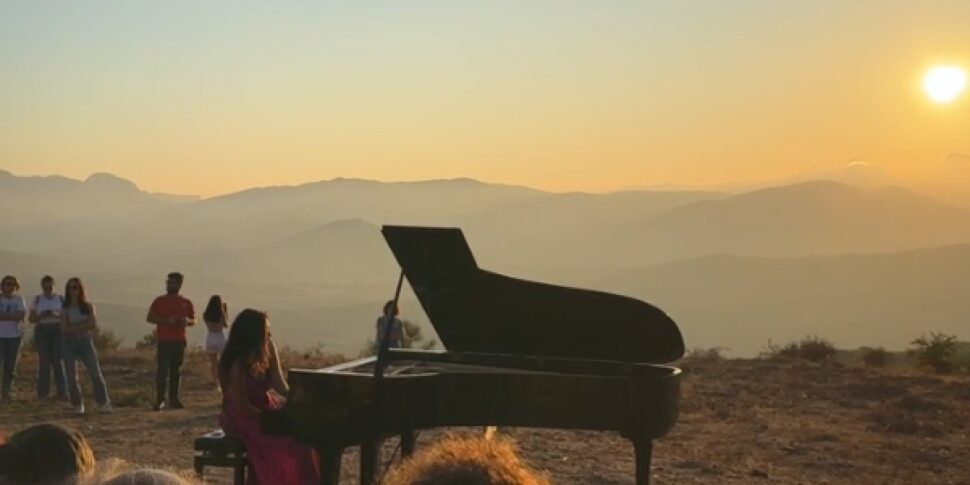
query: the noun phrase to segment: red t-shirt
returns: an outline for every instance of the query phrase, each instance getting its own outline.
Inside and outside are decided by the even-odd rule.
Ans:
[[[150,311],[159,317],[164,319],[169,318],[181,319],[182,318],[190,318],[194,319],[195,315],[193,306],[191,301],[179,295],[164,295],[156,298],[150,307]],[[156,324],[156,340],[160,342],[163,341],[169,341],[186,342],[186,327],[181,325]]]

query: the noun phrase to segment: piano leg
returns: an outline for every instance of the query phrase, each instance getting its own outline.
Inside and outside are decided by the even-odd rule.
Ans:
[[[414,430],[407,430],[402,432],[400,436],[401,450],[401,454],[402,458],[410,457],[413,453],[415,448],[416,442],[416,438]]]
[[[635,455],[635,461],[636,485],[649,485],[650,481],[652,450],[652,441],[648,439],[634,441]]]
[[[380,459],[380,440],[375,439],[363,442],[360,446],[360,485],[373,485]]]
[[[321,485],[339,485],[340,477],[341,463],[343,452],[343,448],[318,448],[317,451],[320,459],[321,473]]]

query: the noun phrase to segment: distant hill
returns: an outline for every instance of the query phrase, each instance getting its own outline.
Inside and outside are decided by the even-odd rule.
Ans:
[[[970,244],[944,247],[886,254],[775,259],[717,255],[628,271],[594,282],[594,286],[635,296],[658,305],[670,314],[683,329],[688,346],[723,346],[738,354],[751,355],[758,352],[770,339],[777,343],[784,343],[811,334],[831,339],[841,346],[882,346],[900,350],[923,332],[940,331],[956,335],[965,340],[969,338],[970,299],[967,295],[967,272],[970,267]]]
[[[452,224],[462,215],[514,204],[526,200],[544,197],[548,193],[525,187],[485,183],[470,179],[433,180],[410,182],[382,182],[366,180],[339,178],[294,186],[284,186],[253,189],[201,201],[192,208],[197,218],[219,220],[244,220],[254,222],[273,220],[283,214],[321,223],[349,219],[360,219],[373,222],[405,224]]]
[[[107,173],[96,173],[82,181],[60,176],[19,176],[0,170],[0,205],[9,209],[4,220],[3,248],[29,252],[56,252],[79,245],[88,246],[112,241],[111,235],[124,234],[132,220],[138,220],[148,214],[176,207],[195,199],[164,194],[153,194],[143,191],[130,181]]]
[[[0,204],[17,209],[5,220],[5,224],[26,227],[38,227],[58,221],[118,214],[193,200],[185,196],[176,196],[165,194],[153,194],[143,191],[129,180],[106,173],[95,173],[83,181],[60,176],[18,176],[0,169]]]
[[[964,242],[970,242],[970,212],[946,205],[904,189],[859,190],[837,182],[816,181],[760,190],[724,198],[685,205],[646,219],[634,229],[616,238],[616,248],[619,254],[643,253],[648,261],[659,261],[721,253],[775,257],[896,251]]]

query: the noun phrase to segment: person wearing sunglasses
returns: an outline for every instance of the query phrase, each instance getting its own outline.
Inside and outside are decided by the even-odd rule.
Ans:
[[[85,410],[77,377],[77,361],[80,360],[84,365],[91,381],[100,413],[112,413],[112,408],[108,395],[107,387],[100,366],[92,335],[97,330],[97,320],[94,305],[88,301],[84,287],[80,279],[74,276],[68,280],[61,320],[61,326],[64,337],[64,357],[70,400],[77,414],[83,414]]]
[[[16,293],[20,290],[19,282],[15,276],[7,275],[0,280],[0,366],[2,366],[2,387],[0,387],[0,403],[10,402],[13,398],[12,388],[23,335],[23,327],[26,314],[26,305],[22,296]]]
[[[167,274],[166,287],[166,294],[156,298],[151,305],[146,320],[156,326],[157,358],[156,383],[156,400],[153,409],[159,411],[165,407],[166,390],[168,398],[168,406],[173,409],[180,409],[184,407],[180,399],[180,370],[183,363],[187,339],[186,327],[194,325],[196,321],[194,309],[192,302],[179,294],[184,280],[183,274],[176,272]]]

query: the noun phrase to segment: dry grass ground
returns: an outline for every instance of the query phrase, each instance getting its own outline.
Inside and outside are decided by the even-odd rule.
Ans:
[[[745,483],[816,484],[916,484],[929,483],[970,484],[970,379],[966,376],[940,376],[904,369],[881,370],[837,364],[812,364],[799,361],[698,359],[682,363],[686,369],[680,421],[671,435],[656,443],[653,477],[657,484]],[[183,469],[191,468],[193,438],[216,427],[220,398],[209,382],[204,355],[190,352],[185,370],[184,410],[151,411],[153,356],[152,352],[125,350],[105,354],[102,359],[116,410],[115,414],[74,416],[64,402],[36,402],[33,391],[36,360],[32,352],[25,350],[17,383],[18,401],[0,408],[0,428],[9,432],[40,422],[58,422],[81,430],[91,441],[99,458],[115,457],[146,465]],[[508,430],[530,465],[549,472],[555,484],[633,484],[633,464],[630,444],[612,433],[527,429]],[[314,352],[304,353],[286,352],[284,362],[292,366],[318,367],[335,361],[333,357]],[[356,455],[350,451],[344,457],[345,483],[353,483],[356,473]],[[421,433],[418,446],[440,437],[442,430]],[[218,472],[211,478],[212,483],[228,483],[228,473]],[[90,405],[89,385],[84,389]]]

